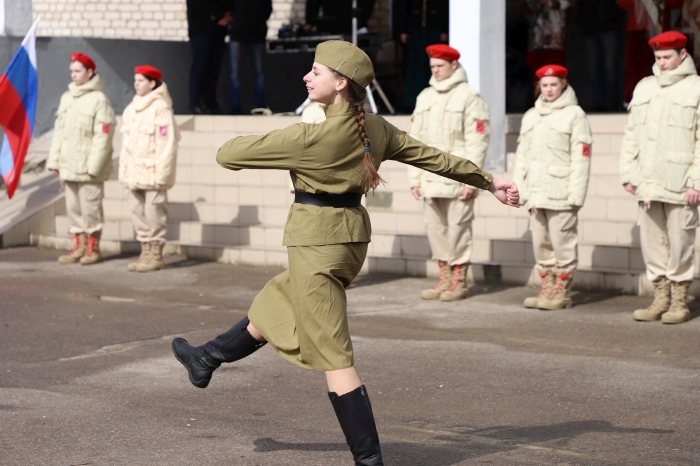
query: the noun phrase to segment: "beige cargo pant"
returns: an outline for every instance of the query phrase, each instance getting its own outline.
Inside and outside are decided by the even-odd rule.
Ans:
[[[104,192],[104,186],[102,182],[97,183],[87,182],[79,182],[65,181],[65,198],[67,213],[71,225],[69,231],[72,234],[76,234],[85,233],[89,235],[102,230],[104,225],[104,218],[102,201]]]
[[[167,213],[168,209],[167,198],[167,191],[163,190],[130,190],[129,201],[132,207],[132,221],[136,234],[136,239],[140,242],[152,242],[157,241],[162,242],[166,242],[167,224]]]
[[[639,208],[639,222],[642,251],[647,271],[647,277],[652,282],[663,275],[672,282],[692,281],[694,276],[694,247],[696,231],[699,222],[697,206],[687,206],[653,201],[646,212],[641,202]]]
[[[531,216],[530,227],[532,233],[534,253],[539,273],[543,273],[552,269],[555,274],[571,273],[576,269],[578,262],[577,237],[577,211],[571,210],[564,210],[536,209],[536,214]]]
[[[429,241],[434,260],[446,262],[451,266],[470,263],[472,252],[472,221],[474,217],[474,199],[466,200],[450,198],[429,198],[424,203],[424,213]]]

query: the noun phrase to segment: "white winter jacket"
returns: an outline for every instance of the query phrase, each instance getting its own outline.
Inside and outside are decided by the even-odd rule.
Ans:
[[[689,55],[677,69],[662,73],[657,66],[653,67],[654,76],[645,78],[637,84],[629,108],[629,117],[625,132],[620,160],[620,180],[623,184],[630,183],[637,187],[636,196],[639,201],[658,201],[676,204],[686,204],[684,198],[688,188],[700,189],[700,109],[700,80],[692,59]]]
[[[178,144],[180,133],[174,118],[171,99],[166,84],[162,83],[159,87],[144,96],[136,95],[124,111],[121,129],[123,140],[119,168],[119,181],[132,190],[162,190],[171,188],[175,183]]]
[[[467,83],[467,75],[460,64],[451,77],[439,82],[431,77],[430,86],[419,94],[412,120],[411,136],[427,145],[432,146],[456,156],[468,159],[478,166],[483,167],[490,138],[489,115],[488,106],[478,92]],[[420,187],[422,196],[429,198],[458,198],[462,196],[462,190],[465,185],[414,167],[409,167],[408,172],[410,187]]]
[[[559,210],[566,210],[584,205],[590,174],[590,160],[592,152],[592,133],[585,112],[580,108],[573,88],[569,85],[555,102],[547,102],[542,94],[537,100],[534,107],[526,112],[522,120],[515,163],[514,180],[520,191],[520,203],[529,209],[536,208]]]
[[[68,90],[62,95],[56,115],[52,144],[46,166],[50,170],[57,170],[62,180],[74,182],[105,182],[112,172],[112,144],[116,121],[113,109],[110,102],[104,93],[104,86],[98,73],[88,82],[79,86],[72,83],[68,86]]]

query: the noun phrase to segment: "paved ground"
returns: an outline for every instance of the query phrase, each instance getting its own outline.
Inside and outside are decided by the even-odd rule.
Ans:
[[[0,465],[352,465],[351,459],[327,398],[324,376],[283,362],[268,346],[245,360],[220,368],[207,390],[194,389],[169,349],[172,337],[180,334],[198,345],[242,318],[255,293],[279,270],[194,262],[172,257],[167,271],[150,274],[127,273],[127,257],[115,257],[96,267],[61,266],[56,263],[57,251],[0,250]],[[634,323],[629,311],[648,302],[648,298],[578,293],[576,309],[558,312],[527,310],[518,305],[533,289],[477,286],[470,300],[453,304],[422,302],[416,296],[430,280],[382,275],[361,276],[348,291],[350,323],[359,373],[370,390],[387,466],[508,465],[635,465],[700,464],[700,318],[680,326]]]

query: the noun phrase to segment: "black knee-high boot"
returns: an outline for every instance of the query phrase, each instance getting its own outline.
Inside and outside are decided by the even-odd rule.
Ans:
[[[365,386],[363,385],[349,393],[339,396],[334,392],[329,392],[328,394],[347,442],[353,455],[356,466],[383,466],[382,458],[378,435],[370,402]]]
[[[206,388],[212,376],[214,370],[218,368],[223,362],[232,362],[248,356],[264,346],[267,342],[260,342],[250,335],[247,329],[249,321],[247,317],[225,332],[214,339],[198,347],[192,347],[184,338],[177,338],[172,341],[172,348],[175,356],[188,370],[190,382],[198,388]]]

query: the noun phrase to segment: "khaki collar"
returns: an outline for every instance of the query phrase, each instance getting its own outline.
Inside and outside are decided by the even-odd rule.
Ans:
[[[350,103],[342,103],[338,104],[332,104],[326,107],[324,110],[327,119],[333,117],[337,116],[350,115],[354,115],[355,112],[354,109]]]

